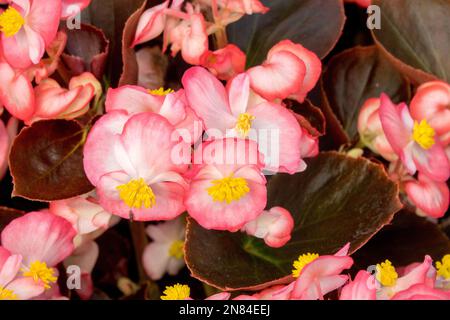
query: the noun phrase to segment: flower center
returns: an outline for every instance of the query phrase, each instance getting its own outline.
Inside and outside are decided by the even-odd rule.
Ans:
[[[176,284],[173,286],[167,286],[164,292],[163,291],[164,296],[161,296],[161,300],[184,300],[190,297],[190,287],[186,285]]]
[[[386,287],[394,286],[398,278],[398,275],[395,268],[389,260],[384,260],[386,261],[376,265],[376,279],[377,279],[379,283]]]
[[[177,259],[182,259],[184,255],[184,250],[183,252],[184,245],[184,241],[179,240],[175,240],[171,245],[169,249],[169,256],[173,257]]]
[[[0,31],[3,32],[6,37],[10,37],[13,36],[19,32],[22,27],[25,23],[24,19],[16,9],[10,6],[0,15]]]
[[[0,287],[0,300],[15,300],[17,299],[17,295],[11,290],[10,290]]]
[[[54,269],[48,267],[45,262],[38,261],[34,261],[28,269],[22,269],[23,273],[23,276],[27,277],[31,277],[37,283],[42,282],[47,290],[51,287],[50,283],[56,283],[57,279],[54,273],[55,273]]]
[[[218,201],[221,202],[226,201],[228,205],[233,201],[237,201],[245,195],[250,191],[247,182],[244,178],[236,178],[231,175],[231,176],[225,178],[211,181],[213,185],[207,189],[208,194],[212,197],[214,201]]]
[[[427,150],[431,148],[435,143],[434,137],[435,135],[435,130],[429,125],[425,119],[418,123],[416,120],[414,123],[413,134],[413,138],[423,149]]]
[[[436,262],[436,265],[437,273],[440,277],[441,276],[446,279],[450,279],[450,254],[446,254],[442,259],[442,262]]]
[[[169,88],[165,90],[163,87],[158,88],[160,89],[156,89],[148,90],[149,93],[153,95],[161,96],[165,96],[173,92],[174,92],[174,90]]]
[[[255,117],[248,113],[241,113],[238,118],[235,127],[235,129],[242,137],[246,138],[251,128],[252,121],[256,118]]]
[[[294,270],[293,268],[292,273],[293,277],[297,278],[299,277],[301,272],[306,265],[312,262],[318,258],[320,254],[315,253],[311,254],[312,253],[308,253],[304,254],[299,256],[299,257],[293,264]]]
[[[119,192],[120,198],[131,208],[135,208],[139,209],[143,206],[146,208],[150,208],[154,206],[156,202],[155,196],[152,189],[146,184],[143,178],[133,179],[127,183],[116,187]]]

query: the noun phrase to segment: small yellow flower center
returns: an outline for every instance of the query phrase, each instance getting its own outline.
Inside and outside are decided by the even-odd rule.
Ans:
[[[174,90],[169,88],[165,90],[163,87],[158,88],[160,89],[154,89],[148,90],[149,93],[153,95],[161,96],[165,96],[173,92],[174,92]]]
[[[18,11],[14,8],[10,6],[0,15],[0,31],[7,37],[9,37],[13,36],[19,32],[22,27],[25,23],[24,19]]]
[[[184,255],[184,250],[183,252],[184,245],[184,241],[179,240],[175,240],[171,245],[169,249],[169,256],[173,257],[177,259],[182,259]]]
[[[376,278],[383,286],[388,287],[394,286],[398,278],[398,275],[395,268],[389,260],[384,260],[386,261],[376,265]]]
[[[413,140],[417,142],[423,149],[427,150],[431,148],[435,143],[435,139],[434,138],[435,134],[435,130],[429,125],[425,119],[419,123],[416,121],[414,122],[413,135]]]
[[[143,178],[130,180],[128,183],[115,187],[119,192],[120,198],[131,208],[135,208],[139,209],[143,206],[146,208],[150,208],[154,206],[156,202],[156,199],[152,189],[146,184]]]
[[[161,296],[161,300],[184,300],[190,297],[190,287],[186,285],[176,284],[173,286],[167,286],[164,292],[163,291],[164,296]]]
[[[294,270],[293,268],[292,273],[293,277],[297,278],[299,277],[301,272],[306,265],[312,262],[318,258],[320,254],[312,253],[308,253],[304,254],[299,256],[299,257],[293,264]]]
[[[50,283],[56,283],[57,279],[54,269],[48,267],[45,262],[38,261],[34,261],[28,269],[22,269],[23,273],[23,276],[27,277],[31,277],[37,283],[42,282],[47,290],[51,287]]]
[[[11,290],[6,289],[2,287],[0,287],[0,300],[17,300],[17,295]]]
[[[437,263],[436,261],[436,267],[438,276],[440,276],[446,279],[450,279],[450,254],[446,254],[442,259],[442,262],[438,261]]]
[[[235,127],[235,129],[242,137],[246,138],[251,128],[252,121],[256,118],[255,117],[248,113],[241,113],[238,118]]]
[[[250,191],[247,182],[244,178],[236,178],[231,175],[231,176],[221,179],[211,181],[213,185],[207,189],[208,194],[212,197],[214,201],[223,202],[224,200],[228,204],[233,201],[237,201],[240,199]]]

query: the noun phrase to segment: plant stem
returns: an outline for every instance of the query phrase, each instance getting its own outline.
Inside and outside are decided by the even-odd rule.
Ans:
[[[144,250],[148,243],[147,237],[146,235],[144,222],[130,221],[129,226],[130,224],[130,230],[132,238],[133,246],[135,251],[137,268],[139,277],[139,282],[142,283],[149,280],[149,279],[143,267],[142,262],[142,257]]]

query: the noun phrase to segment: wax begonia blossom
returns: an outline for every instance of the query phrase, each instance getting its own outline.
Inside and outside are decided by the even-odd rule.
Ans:
[[[100,205],[109,212],[125,218],[142,221],[155,220],[170,220],[181,214],[184,210],[183,199],[187,185],[182,175],[186,171],[189,160],[184,158],[177,159],[172,153],[176,146],[189,150],[191,145],[174,138],[175,128],[164,118],[157,114],[149,112],[131,115],[121,110],[115,110],[105,115],[96,122],[89,134],[84,149],[84,169],[89,180],[96,187]],[[190,157],[186,155],[180,157]]]
[[[277,99],[283,99],[290,97],[300,102],[303,102],[308,92],[314,88],[321,74],[322,67],[321,62],[315,53],[303,47],[302,45],[294,43],[289,40],[283,40],[274,46],[269,52],[266,60],[262,65],[251,68],[246,72],[249,74],[252,89],[259,94],[270,101]]]
[[[76,233],[69,222],[62,218],[45,211],[29,213],[12,221],[5,227],[1,233],[1,245],[12,254],[22,256],[21,266],[22,276],[31,278],[37,284],[46,289],[51,288],[56,283],[57,277],[57,272],[54,267],[61,262],[74,251],[73,239]]]
[[[21,276],[22,258],[21,254],[12,254],[7,250],[0,246],[0,300],[27,300],[38,296],[44,292],[45,288],[39,284],[35,282],[33,278]]]
[[[450,195],[449,188],[446,182],[439,182],[435,181],[420,173],[417,180],[413,179],[405,182],[404,187],[409,199],[417,208],[422,215],[437,218],[443,217],[449,208]]]
[[[34,89],[35,95],[35,102],[34,111],[31,117],[24,119],[27,124],[44,119],[73,119],[85,114],[89,109],[90,103],[99,87],[101,87],[97,79],[90,73],[84,73],[76,77],[71,78],[67,89],[63,88],[54,80],[49,78],[44,80]]]
[[[194,163],[190,177],[190,186],[185,198],[185,204],[189,215],[205,228],[219,230],[238,231],[248,222],[255,219],[263,212],[267,199],[266,180],[261,171],[264,166],[261,155],[258,150],[256,143],[250,140],[245,140],[234,138],[226,138],[204,143],[194,154]]]
[[[305,169],[306,165],[301,158],[300,150],[301,146],[302,130],[294,115],[283,106],[265,101],[254,96],[250,89],[249,75],[243,74],[237,75],[226,88],[212,74],[202,67],[193,67],[184,73],[182,81],[189,105],[203,121],[207,133],[213,136],[217,135],[230,137],[247,138],[257,141],[261,151],[264,155],[267,170],[294,173]]]
[[[445,145],[450,144],[450,84],[440,81],[433,81],[422,84],[418,89],[410,104],[411,116],[415,119],[419,121],[426,119],[429,124],[436,131],[436,135],[439,136],[441,142]]]
[[[90,4],[91,0],[62,0],[61,15],[61,19],[66,19],[71,18],[78,14]]]
[[[146,231],[147,234],[153,241],[145,247],[143,254],[142,259],[144,269],[149,277],[153,280],[158,280],[162,278],[166,272],[170,275],[174,276],[185,266],[184,257],[184,245],[185,227],[183,218],[178,218],[174,220],[147,226]]]
[[[8,167],[8,161],[9,153],[13,140],[17,134],[18,128],[18,120],[13,117],[11,117],[8,121],[6,125],[1,119],[0,122],[0,180],[4,176]]]
[[[387,140],[383,130],[379,114],[380,100],[379,98],[370,98],[362,106],[359,114],[357,126],[361,141],[361,142],[375,153],[379,154],[388,161],[396,161],[398,157]]]
[[[418,171],[426,175],[433,180],[442,182],[447,180],[450,176],[450,164],[443,147],[435,133],[434,128],[429,125],[426,119],[418,120],[413,120],[409,112],[407,105],[403,103],[395,106],[387,95],[381,94],[380,117],[384,132],[388,141],[403,163],[408,170],[410,174],[414,174]]]
[[[59,23],[61,12],[61,0],[50,1],[46,0],[13,0],[9,2],[9,6],[0,13],[0,22],[1,42],[2,52],[5,59],[12,67],[17,68],[24,69],[38,63],[44,54],[46,46],[50,44],[56,35]]]
[[[164,30],[166,19],[166,15],[164,9],[168,8],[169,2],[170,1],[166,1],[158,5],[150,8],[143,12],[139,20],[136,31],[134,40],[132,46],[133,47],[137,45],[151,40],[155,38],[161,34]]]
[[[263,211],[256,219],[249,222],[243,227],[242,231],[244,231],[248,234],[263,239],[266,244],[271,247],[278,248],[284,246],[291,238],[291,233],[294,227],[294,221],[289,211],[281,207],[274,207],[267,211]]]
[[[105,104],[107,112],[114,110],[124,110],[131,114],[136,114],[144,112],[154,112],[164,117],[173,125],[178,129],[185,129],[189,132],[189,136],[192,143],[196,142],[202,133],[202,125],[200,120],[192,109],[188,106],[183,88],[175,92],[169,89],[167,90],[160,89],[154,90],[148,90],[138,86],[127,85],[114,89],[109,89],[107,95]]]
[[[423,263],[417,264],[412,268],[408,268],[406,273],[400,276],[396,269],[389,260],[376,265],[376,278],[380,286],[377,289],[377,299],[383,300],[384,299],[389,299],[398,293],[408,289],[412,286],[418,284],[424,284],[428,283],[428,274],[432,265],[432,260],[430,256],[425,256]]]
[[[406,290],[400,292],[393,296],[391,300],[450,300],[450,292],[429,287],[429,286],[420,283],[412,286]]]
[[[205,54],[202,57],[200,64],[205,67],[220,80],[229,80],[236,75],[245,71],[246,57],[245,53],[241,51],[238,47],[232,44],[230,44],[225,47],[221,49],[214,51],[209,51]]]
[[[371,274],[364,270],[360,270],[357,274],[354,280],[349,283],[342,288],[340,295],[340,300],[376,300],[376,293],[375,278]]]

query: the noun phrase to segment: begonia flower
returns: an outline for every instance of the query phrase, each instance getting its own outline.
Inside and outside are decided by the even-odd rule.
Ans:
[[[8,63],[14,68],[24,69],[38,63],[43,56],[46,48],[52,41],[56,35],[58,29],[61,12],[61,0],[50,1],[46,0],[11,0],[8,7],[0,13],[0,21],[1,43],[3,56]]]
[[[9,152],[13,141],[17,133],[18,129],[18,120],[11,116],[5,127],[4,121],[0,120],[0,180],[4,176],[8,167]]]
[[[260,151],[264,154],[267,169],[274,171],[293,173],[304,170],[306,166],[300,155],[300,146],[302,134],[301,128],[293,114],[283,106],[268,102],[254,96],[250,89],[250,80],[247,74],[240,74],[233,79],[226,89],[212,74],[202,67],[194,67],[185,72],[182,80],[188,102],[190,106],[203,121],[208,134],[232,137],[247,138],[258,141]]]
[[[147,234],[153,241],[145,247],[143,254],[142,259],[144,269],[149,277],[153,280],[158,280],[162,278],[166,272],[170,275],[174,276],[185,266],[184,257],[184,245],[185,227],[183,218],[178,218],[174,220],[147,226],[146,231]]]
[[[173,152],[176,146],[180,146],[182,150],[190,150],[190,144],[174,139],[175,128],[164,118],[157,114],[149,112],[131,115],[121,110],[115,110],[105,115],[95,123],[87,138],[84,148],[84,169],[89,180],[96,187],[100,205],[108,211],[121,217],[140,221],[159,220],[170,220],[181,214],[184,210],[183,199],[187,185],[182,175],[186,170],[189,154],[180,156],[180,160]]]
[[[271,247],[278,248],[284,246],[291,238],[291,233],[294,227],[294,221],[289,211],[281,207],[274,207],[267,211],[263,211],[256,219],[249,222],[241,229],[248,234],[263,239],[266,244]]]
[[[21,266],[22,276],[30,278],[37,284],[46,289],[52,288],[57,280],[57,271],[55,267],[74,251],[73,239],[76,233],[69,222],[62,218],[45,211],[29,213],[12,221],[5,227],[1,233],[1,245],[12,254],[22,256]]]
[[[250,78],[251,87],[254,91],[270,101],[277,99],[283,99],[290,97],[300,102],[303,102],[308,92],[314,88],[321,74],[322,67],[321,62],[315,53],[303,47],[302,45],[294,43],[289,40],[283,40],[274,46],[269,52],[266,60],[262,65],[251,68],[247,71]]]
[[[403,103],[395,106],[386,94],[382,94],[379,113],[384,132],[389,143],[397,154],[411,175],[419,171],[435,181],[446,181],[450,176],[450,164],[443,147],[436,135],[435,129],[429,125],[426,119],[419,120],[413,120],[410,114],[407,106]]]
[[[84,9],[89,6],[91,0],[62,0],[61,15],[61,19],[66,19],[71,18],[78,14]]]
[[[246,57],[245,53],[241,51],[238,47],[232,44],[228,44],[227,46],[221,49],[214,51],[209,51],[203,55],[200,64],[205,67],[220,80],[229,80],[238,74],[245,71]]]
[[[189,189],[185,198],[185,204],[189,215],[205,228],[210,229],[236,231],[243,227],[248,222],[258,217],[263,211],[267,201],[266,186],[266,180],[261,171],[263,167],[262,157],[258,150],[256,143],[250,140],[245,140],[234,138],[227,138],[204,143],[194,154],[194,164],[192,169]]]
[[[375,278],[371,274],[364,270],[360,270],[357,274],[354,280],[349,283],[342,288],[340,295],[340,300],[376,300],[376,293]]]

